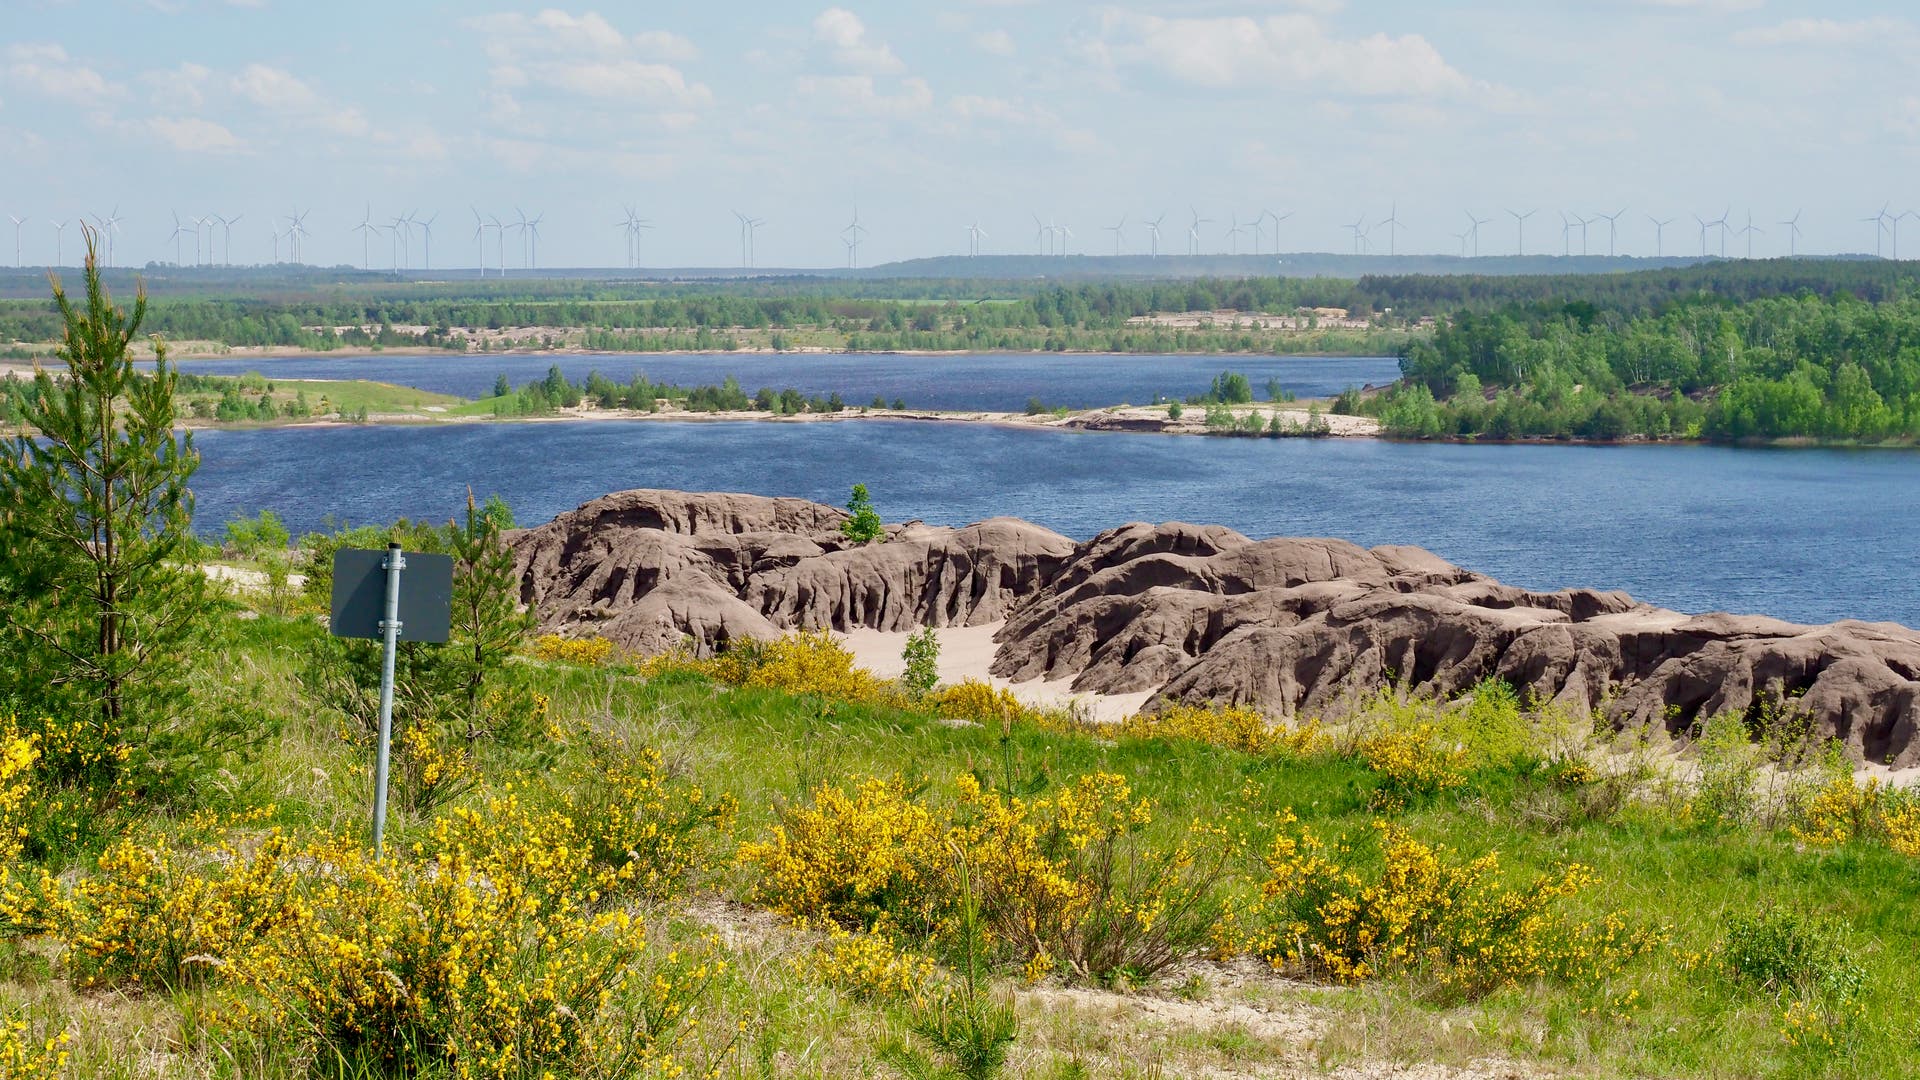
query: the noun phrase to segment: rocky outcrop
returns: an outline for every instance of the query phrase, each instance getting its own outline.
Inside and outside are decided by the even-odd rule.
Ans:
[[[1622,593],[1579,589],[1537,593],[1505,585],[1412,547],[1362,548],[1339,539],[1255,539],[1218,526],[1130,524],[1077,544],[1031,524],[1003,517],[952,530],[915,523],[889,527],[886,544],[852,545],[840,536],[841,511],[799,500],[636,490],[607,496],[512,538],[524,596],[550,632],[593,631],[637,650],[658,651],[690,638],[704,651],[793,629],[893,629],[1003,622],[992,672],[1010,680],[1069,679],[1077,691],[1155,693],[1151,706],[1174,700],[1249,704],[1275,716],[1330,715],[1386,685],[1449,696],[1491,675],[1575,710],[1599,709],[1619,723],[1680,729],[1717,712],[1796,711],[1841,738],[1857,758],[1902,766],[1920,764],[1920,634],[1898,625],[1843,622],[1813,628],[1752,616],[1680,614],[1640,604]]]
[[[955,529],[912,523],[889,527],[885,544],[853,544],[839,533],[845,513],[807,501],[732,494],[693,495],[675,491],[634,490],[599,498],[540,527],[511,535],[523,601],[536,611],[545,630],[566,633],[586,628],[631,649],[658,652],[690,639],[698,650],[711,651],[746,637],[774,637],[787,630],[868,628],[889,631],[929,626],[979,625],[1003,620],[1017,598],[1035,593],[1076,549],[1069,539],[1025,522],[1002,517]]]

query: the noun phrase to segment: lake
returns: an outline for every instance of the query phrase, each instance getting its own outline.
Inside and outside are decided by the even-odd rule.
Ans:
[[[641,372],[654,381],[684,385],[717,384],[732,374],[750,394],[762,386],[779,390],[791,387],[808,396],[841,393],[850,404],[868,404],[877,395],[890,403],[897,398],[916,409],[1015,411],[1035,397],[1054,407],[1085,408],[1152,401],[1157,393],[1176,399],[1205,393],[1214,375],[1229,369],[1246,375],[1262,399],[1270,377],[1299,397],[1332,397],[1350,386],[1381,385],[1399,378],[1398,361],[1392,358],[1282,357],[1265,355],[955,354],[942,355],[813,353],[404,355],[383,353],[180,361],[180,370],[209,374],[237,374],[252,370],[279,379],[370,379],[470,398],[489,396],[500,373],[517,387],[542,378],[553,365],[578,384],[593,370],[622,384]]]
[[[1461,565],[1531,588],[1582,586],[1625,589],[1641,599],[1686,611],[1733,610],[1815,622],[1850,617],[1920,624],[1920,578],[1912,572],[1920,521],[1913,454],[1887,451],[1759,450],[1693,446],[1479,446],[1352,440],[1257,440],[1069,432],[978,424],[872,420],[829,423],[599,421],[207,431],[194,436],[205,460],[195,482],[198,522],[211,535],[233,514],[274,508],[296,532],[317,528],[325,516],[362,524],[406,516],[443,522],[459,511],[466,489],[506,497],[522,524],[536,524],[608,491],[647,486],[801,496],[843,505],[852,482],[867,483],[884,518],[958,524],[1002,514],[1023,517],[1080,539],[1129,520],[1222,523],[1252,536],[1309,535],[1424,546]],[[1196,370],[1256,367],[1237,357],[1206,359]],[[642,360],[655,379],[670,370]]]

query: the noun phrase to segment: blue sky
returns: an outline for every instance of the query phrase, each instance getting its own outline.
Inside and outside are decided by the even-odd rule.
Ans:
[[[24,260],[52,259],[55,220],[120,211],[119,263],[173,259],[172,214],[230,216],[234,262],[268,261],[274,227],[295,207],[308,211],[305,262],[361,263],[361,216],[435,215],[434,264],[474,264],[473,214],[540,216],[541,265],[621,265],[623,203],[655,224],[642,241],[647,265],[732,265],[740,259],[735,209],[766,220],[755,245],[759,265],[844,265],[841,229],[859,206],[863,263],[966,250],[968,223],[981,223],[984,251],[1035,251],[1034,214],[1072,228],[1071,251],[1111,252],[1120,218],[1127,251],[1147,250],[1143,219],[1164,215],[1162,250],[1183,250],[1195,206],[1204,250],[1251,249],[1253,234],[1224,235],[1234,216],[1292,212],[1278,232],[1284,250],[1349,250],[1348,222],[1375,224],[1397,206],[1399,250],[1457,252],[1470,210],[1482,218],[1481,252],[1512,252],[1516,227],[1502,209],[1539,210],[1525,227],[1529,251],[1561,249],[1560,215],[1617,212],[1620,251],[1652,254],[1651,215],[1666,220],[1666,251],[1699,250],[1697,215],[1755,224],[1755,255],[1786,251],[1785,219],[1801,210],[1800,251],[1871,251],[1879,206],[1920,209],[1920,88],[1908,74],[1920,47],[1920,22],[1895,3],[1767,0],[1591,0],[1585,3],[1224,0],[1121,4],[960,0],[943,3],[423,3],[287,0],[0,0],[0,215],[21,215]],[[1589,225],[1589,250],[1606,251],[1608,224]],[[385,233],[370,246],[376,267],[393,259]],[[0,261],[12,261],[10,224],[0,218]],[[527,257],[518,232],[508,235],[509,267]],[[1920,216],[1901,230],[1920,256]]]

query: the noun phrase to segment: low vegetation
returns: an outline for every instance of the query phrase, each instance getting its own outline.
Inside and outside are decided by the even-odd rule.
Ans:
[[[1844,758],[1797,720],[1791,705],[1701,721],[1676,763],[1653,734],[1617,733],[1489,680],[1452,702],[1382,691],[1327,722],[1281,722],[1248,709],[1185,704],[1107,724],[973,680],[941,685],[930,637],[909,644],[907,679],[875,677],[825,633],[637,658],[598,638],[538,636],[514,601],[503,505],[471,500],[461,521],[333,532],[293,547],[264,515],[229,530],[234,552],[286,559],[309,576],[283,614],[258,591],[222,595],[202,586],[183,501],[191,443],[129,458],[161,505],[102,508],[98,518],[146,546],[51,561],[21,560],[84,504],[84,485],[34,485],[61,461],[99,467],[167,421],[169,372],[132,374],[122,346],[137,322],[92,296],[67,346],[74,376],[46,398],[111,421],[109,434],[58,450],[16,439],[0,477],[4,651],[0,719],[0,1075],[81,1077],[434,1077],[1286,1075],[1347,1065],[1378,1073],[1421,1060],[1548,1076],[1851,1077],[1915,1073],[1920,803],[1905,790],[1854,783]],[[369,718],[377,665],[369,643],[333,640],[316,618],[332,551],[391,539],[456,557],[452,641],[402,647],[395,710],[395,789],[385,858],[369,854]],[[74,583],[131,572],[156,576],[109,607]],[[123,673],[165,655],[135,686]]]

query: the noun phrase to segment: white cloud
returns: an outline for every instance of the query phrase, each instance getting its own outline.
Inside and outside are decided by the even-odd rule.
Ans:
[[[933,93],[925,79],[910,77],[900,80],[898,92],[893,94],[882,93],[871,75],[845,75],[841,76],[802,76],[795,84],[801,94],[818,100],[839,113],[850,115],[902,116],[925,111],[933,104]]]
[[[336,106],[290,72],[255,62],[248,65],[230,80],[229,87],[235,95],[263,110],[334,134],[356,136],[366,134],[370,126],[364,114],[357,108]]]
[[[590,12],[579,16],[548,8],[531,17],[513,12],[467,19],[466,25],[483,35],[485,52],[492,62],[489,73],[493,89],[498,92],[539,89],[615,103],[651,106],[683,112],[712,105],[713,93],[668,61],[693,59],[699,51],[685,36],[654,29],[629,36],[599,14]],[[516,102],[507,111],[496,97],[492,114],[498,119],[522,107]]]
[[[1378,33],[1358,38],[1335,38],[1313,15],[1287,14],[1253,17],[1170,18],[1110,10],[1101,17],[1101,37],[1091,52],[1114,66],[1145,66],[1194,85],[1222,88],[1294,83],[1359,97],[1437,97],[1463,95],[1480,87],[1449,64],[1423,36]]]
[[[1697,11],[1716,14],[1723,14],[1754,10],[1763,6],[1766,0],[1639,0],[1645,6],[1680,11]]]
[[[973,40],[974,44],[983,51],[998,56],[1012,56],[1016,50],[1014,40],[1009,33],[1001,29],[994,29],[974,35]]]
[[[813,21],[813,32],[816,40],[831,47],[835,63],[844,69],[865,75],[896,74],[905,70],[905,65],[886,43],[873,40],[859,17],[847,9],[834,7],[822,11]]]
[[[212,73],[205,66],[185,61],[176,68],[146,72],[140,78],[149,88],[153,102],[160,105],[188,110],[199,109],[204,103],[204,89]]]
[[[96,104],[119,93],[121,88],[111,83],[97,71],[75,62],[61,45],[54,44],[14,44],[5,47],[3,71],[11,82],[39,95],[78,104]]]
[[[1891,39],[1911,37],[1913,29],[1910,24],[1891,18],[1877,18],[1854,20],[1839,20],[1820,18],[1793,18],[1771,26],[1740,31],[1733,36],[1738,44],[1758,46],[1811,45],[1851,45],[1887,42]]]
[[[162,141],[181,152],[223,154],[239,152],[244,148],[241,140],[225,127],[217,123],[194,117],[181,118],[158,116],[148,122],[149,129]]]

